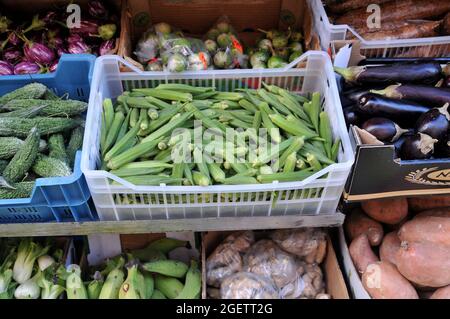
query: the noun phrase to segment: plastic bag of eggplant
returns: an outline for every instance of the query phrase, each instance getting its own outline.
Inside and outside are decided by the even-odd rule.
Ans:
[[[17,15],[5,11],[6,15],[0,14],[0,75],[36,74],[41,73],[54,72],[57,68],[61,54],[79,54],[88,53],[98,55],[114,54],[117,50],[117,38],[119,34],[118,27],[114,21],[119,21],[118,16],[114,14],[106,4],[97,0],[90,0],[87,5],[87,10],[82,10],[80,23],[71,27],[67,23],[70,13],[67,12],[66,7],[69,2],[62,4],[60,8],[55,5],[51,6],[51,9],[38,12],[30,19],[22,17],[22,12]]]
[[[359,136],[364,135],[365,144],[391,145],[395,146],[397,157],[406,160],[411,160],[435,158],[450,158],[450,108],[450,63],[445,66],[435,62],[416,62],[414,63],[401,63],[389,65],[363,66],[356,66],[345,68],[335,67],[335,71],[343,77],[344,81],[341,99],[347,124],[358,126]]]

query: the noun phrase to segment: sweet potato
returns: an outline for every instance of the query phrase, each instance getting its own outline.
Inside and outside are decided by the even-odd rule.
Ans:
[[[436,196],[416,197],[409,198],[408,201],[409,206],[411,210],[415,212],[419,212],[436,208],[439,208],[450,207],[450,195],[440,195]]]
[[[384,223],[393,225],[398,223],[402,221],[408,214],[408,204],[406,198],[395,198],[393,199],[389,199],[373,200],[362,202],[361,206],[366,214],[371,217],[377,221]]]
[[[450,11],[445,17],[443,21],[443,27],[442,25],[443,30],[443,34],[446,35],[450,35]]]
[[[396,258],[396,265],[401,274],[410,281],[423,286],[430,287],[442,287],[450,284],[450,246],[441,245],[428,242],[402,242],[401,247],[398,252]]]
[[[366,234],[372,246],[378,246],[381,242],[384,234],[382,225],[376,221],[372,219],[363,213],[361,209],[358,208],[353,210],[345,221],[345,226],[346,232],[351,241],[357,237],[362,234]]]
[[[440,208],[423,211],[419,213],[414,217],[420,217],[432,216],[437,217],[443,217],[450,218],[450,207],[448,208]]]
[[[419,216],[405,223],[399,230],[398,235],[401,241],[412,242],[429,242],[431,243],[450,246],[450,217]]]
[[[397,232],[393,232],[386,234],[383,239],[379,252],[381,261],[388,261],[395,265],[396,265],[396,255],[400,247],[401,243],[401,242],[397,234]]]
[[[400,2],[396,1],[392,1],[381,5],[381,17],[382,23],[387,22],[405,20],[414,20],[438,17],[450,11],[450,1],[412,0],[405,0]],[[367,6],[359,9],[350,11],[338,18],[335,22],[337,24],[362,25],[367,23],[367,19],[373,12],[367,12]]]
[[[370,245],[367,235],[363,233],[356,238],[352,241],[349,247],[349,252],[352,259],[358,272],[362,274],[366,269],[368,265],[380,261],[374,253]]]
[[[443,287],[438,289],[431,295],[430,299],[450,299],[450,284],[449,286]]]
[[[371,297],[375,299],[418,299],[418,295],[411,283],[400,274],[394,265],[386,261],[381,261],[369,265],[362,276],[362,281],[363,285]]]

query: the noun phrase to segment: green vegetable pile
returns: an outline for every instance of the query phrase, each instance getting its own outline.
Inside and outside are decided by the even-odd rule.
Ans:
[[[63,250],[54,247],[58,246],[49,239],[43,244],[36,242],[29,238],[21,239],[6,239],[0,242],[0,299],[56,299],[60,297],[64,291],[66,274],[63,262]]]
[[[216,184],[224,185],[300,181],[336,162],[341,140],[333,140],[328,115],[322,109],[320,93],[314,93],[309,97],[299,96],[277,86],[264,84],[264,89],[244,89],[233,92],[220,92],[211,87],[195,87],[183,84],[161,84],[155,88],[134,89],[119,96],[115,104],[109,99],[104,100],[100,143],[102,168],[136,185],[193,185],[206,186]],[[220,143],[215,139],[208,140],[205,134],[193,142],[198,127],[193,126],[201,120],[201,127],[223,138],[224,143]],[[263,147],[258,134],[266,129],[271,141],[269,147]],[[181,160],[173,155],[183,151]],[[228,139],[230,130],[232,139]],[[252,148],[255,143],[258,147]]]
[[[289,30],[285,32],[277,30],[264,31],[260,30],[265,33],[265,38],[260,40],[257,47],[248,50],[250,64],[253,69],[276,68],[280,68],[285,66],[303,54],[303,48],[302,41],[303,37],[301,33]]]
[[[106,261],[105,265],[98,267],[92,267],[89,271],[92,281],[82,282],[80,268],[76,265],[70,265],[68,269],[69,275],[66,286],[67,299],[199,299],[201,290],[201,274],[196,261],[192,260],[190,265],[177,261],[168,259],[168,255],[173,249],[187,246],[187,242],[169,238],[164,238],[149,244],[146,248],[132,251],[123,255],[117,256]]]
[[[0,97],[0,176],[0,199],[26,198],[30,197],[36,178],[45,177],[68,176],[72,174],[76,151],[81,148],[84,130],[82,126],[84,122],[79,116],[87,110],[87,103],[79,101],[59,98],[44,85],[37,83],[32,83],[4,95]]]

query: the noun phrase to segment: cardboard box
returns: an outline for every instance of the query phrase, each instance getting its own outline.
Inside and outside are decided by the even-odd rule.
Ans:
[[[328,237],[327,248],[327,253],[324,261],[321,266],[324,274],[326,287],[326,293],[330,294],[333,299],[349,299],[349,294],[338,262],[336,256],[331,240]],[[202,275],[203,273],[202,283],[203,287],[202,292],[202,299],[206,299],[206,259],[213,251],[231,232],[217,231],[219,232],[206,232],[202,233]]]
[[[293,29],[301,30],[305,38],[305,45],[308,50],[320,50],[319,39],[313,31],[312,15],[307,4],[307,0],[250,0],[245,2],[236,0],[225,1],[211,0],[184,0],[180,1],[166,0],[123,0],[121,22],[122,27],[118,55],[142,69],[141,64],[133,60],[133,53],[136,44],[142,34],[150,28],[153,23],[165,22],[183,31],[184,34],[201,38],[217,21],[221,16],[226,16],[238,33],[238,37],[247,45],[254,46],[256,40],[260,34],[257,30],[281,29],[286,30],[289,26]]]
[[[355,128],[351,126],[349,134],[352,146],[355,152],[355,162],[345,188],[344,199],[349,202],[381,198],[438,194],[450,194],[450,159],[404,160],[396,158],[394,146],[390,145],[371,145],[363,144]],[[335,44],[334,61],[335,65],[343,67],[357,65],[364,57],[360,55],[359,42],[355,41],[342,41]]]

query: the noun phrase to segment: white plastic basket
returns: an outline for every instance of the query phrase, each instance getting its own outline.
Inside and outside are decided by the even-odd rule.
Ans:
[[[354,160],[354,156],[343,116],[335,79],[330,59],[324,52],[310,51],[283,69],[249,70],[215,70],[174,74],[166,72],[142,72],[117,56],[105,56],[97,59],[93,77],[83,148],[82,161],[81,165],[101,220],[134,220],[221,217],[334,214],[344,186]],[[287,88],[296,93],[320,92],[324,99],[324,106],[332,121],[333,136],[341,138],[342,144],[339,156],[339,163],[331,165],[301,182],[277,183],[252,185],[176,186],[136,186],[106,171],[99,170],[99,143],[102,103],[103,98],[116,98],[125,90],[141,87],[154,87],[161,83],[180,83],[201,86],[215,86],[217,90],[228,91],[249,86],[260,88],[261,81]],[[123,73],[119,72],[120,63],[126,65],[134,71]],[[301,62],[305,62],[306,67],[301,69],[291,68]],[[112,180],[121,185],[111,185]],[[138,201],[138,205],[129,203]]]
[[[308,0],[313,16],[315,30],[318,34],[322,48],[327,51],[332,45],[334,41],[345,40],[350,40],[349,36],[355,36],[361,43],[361,54],[368,58],[389,58],[401,56],[410,57],[415,57],[416,54],[419,57],[446,57],[450,56],[450,36],[446,36],[422,38],[410,39],[368,41],[363,39],[354,29],[347,25],[334,25],[330,23],[328,17],[321,0]]]

